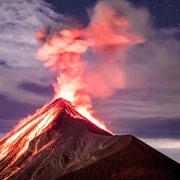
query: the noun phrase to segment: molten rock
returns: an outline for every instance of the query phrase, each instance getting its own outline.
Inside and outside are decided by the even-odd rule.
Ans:
[[[119,136],[114,136],[98,127],[85,118],[76,111],[71,104],[63,99],[58,99],[49,105],[40,110],[25,123],[24,121],[21,126],[17,126],[14,130],[1,140],[0,145],[0,179],[11,179],[15,180],[36,179],[117,179],[128,179],[147,178],[151,177],[151,179],[179,179],[180,165],[174,161],[160,153],[131,135]],[[46,120],[48,126],[38,127],[38,126],[43,118],[44,120],[51,111],[50,121]],[[10,140],[13,136],[17,138],[10,144]]]

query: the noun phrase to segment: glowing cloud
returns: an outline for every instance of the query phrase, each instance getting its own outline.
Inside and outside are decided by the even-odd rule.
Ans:
[[[125,80],[123,70],[123,65],[126,49],[131,45],[141,43],[144,41],[141,37],[134,33],[130,32],[131,24],[125,17],[121,16],[106,2],[99,2],[94,9],[89,26],[84,29],[72,28],[59,30],[59,31],[53,34],[49,34],[44,30],[38,32],[37,37],[43,44],[41,48],[38,50],[37,57],[45,62],[45,66],[48,67],[58,72],[57,82],[54,84],[55,94],[55,99],[61,97],[66,99],[72,103],[76,108],[76,110],[102,128],[107,129],[92,116],[92,111],[91,98],[102,98],[110,95],[117,90],[125,87]],[[88,51],[93,56],[99,57],[99,60],[96,60],[96,66],[91,66],[90,64],[92,60],[90,55],[85,61],[82,56],[87,53]],[[45,40],[45,43],[41,40]]]

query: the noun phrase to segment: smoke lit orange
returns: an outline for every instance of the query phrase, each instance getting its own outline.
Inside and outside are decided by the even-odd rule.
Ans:
[[[103,129],[107,130],[103,123],[93,117],[92,106],[92,98],[106,97],[116,90],[125,87],[125,80],[122,68],[118,64],[118,53],[124,51],[126,47],[132,44],[136,44],[144,41],[138,36],[129,32],[130,26],[130,22],[122,16],[118,16],[116,12],[105,3],[99,3],[95,9],[95,12],[92,18],[91,22],[87,28],[79,30],[77,29],[67,29],[61,30],[55,34],[51,35],[50,40],[48,39],[38,51],[37,57],[45,62],[45,66],[48,67],[58,72],[57,82],[54,84],[55,94],[55,99],[61,97],[68,100],[75,106],[76,110],[93,122],[95,124]],[[88,61],[92,61],[91,56],[85,61],[82,56],[91,49],[95,53],[93,54],[101,57],[101,59],[96,67],[90,68]],[[43,35],[44,31],[38,32],[38,37],[46,36],[46,34]]]

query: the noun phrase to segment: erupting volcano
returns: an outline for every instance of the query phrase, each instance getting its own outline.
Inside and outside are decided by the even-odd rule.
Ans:
[[[0,149],[0,170],[1,172],[0,179],[13,177],[11,178],[23,179],[25,174],[20,178],[18,173],[22,174],[21,170],[25,171],[26,167],[31,169],[27,170],[32,171],[31,175],[29,174],[27,178],[36,176],[34,170],[42,166],[43,168],[42,161],[47,162],[49,158],[51,159],[53,155],[53,161],[56,159],[59,153],[63,155],[64,161],[70,161],[65,159],[71,157],[64,157],[66,153],[72,154],[73,150],[78,148],[83,148],[83,143],[87,143],[82,135],[87,132],[92,132],[103,135],[111,136],[111,134],[99,128],[94,125],[88,120],[81,115],[76,111],[74,109],[70,103],[63,99],[58,99],[37,111],[34,115],[23,121],[11,132],[7,136],[1,140]],[[91,139],[88,146],[89,153],[93,150],[93,146],[95,147],[99,140],[99,137],[96,141],[91,143]],[[87,156],[87,154],[80,154],[83,152],[77,152],[76,157],[72,157],[77,159],[83,156]],[[59,175],[65,172],[63,166]],[[68,144],[64,143],[68,140]],[[33,169],[31,163],[33,163]],[[29,163],[30,167],[27,167]],[[74,163],[77,164],[76,160]],[[86,135],[88,138],[88,133]]]
[[[112,95],[116,90],[124,88],[126,84],[123,70],[123,66],[126,49],[132,45],[138,44],[143,42],[144,38],[137,34],[131,31],[131,23],[125,18],[117,12],[105,2],[99,2],[96,6],[89,25],[83,29],[70,27],[53,31],[44,29],[36,33],[40,46],[36,57],[46,62],[44,66],[49,67],[57,73],[57,82],[54,83],[55,95],[52,101],[40,109],[33,115],[28,117],[23,120],[10,132],[0,141],[0,179],[24,180],[33,179],[49,179],[53,180],[58,179],[127,179],[145,178],[149,177],[159,179],[165,179],[178,178],[180,170],[179,164],[158,152],[131,135],[115,136],[109,131],[101,121],[94,117],[91,104],[92,98],[103,98]]]
[[[121,136],[115,136],[97,126],[77,112],[69,102],[63,99],[57,99],[36,112],[34,115],[23,121],[12,131],[3,138],[0,143],[0,179],[24,180],[29,179],[112,179],[143,178],[149,177],[166,179],[177,178],[180,169],[179,164],[158,152],[134,137],[129,135]]]

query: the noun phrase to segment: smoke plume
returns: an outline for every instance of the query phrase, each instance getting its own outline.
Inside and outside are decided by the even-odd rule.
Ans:
[[[37,33],[37,39],[41,41],[42,45],[38,51],[37,57],[45,62],[45,66],[50,68],[58,72],[57,82],[54,84],[55,96],[54,98],[62,97],[72,102],[79,111],[90,111],[91,107],[91,98],[104,98],[113,94],[116,90],[121,89],[126,87],[126,82],[123,70],[123,66],[126,58],[126,51],[129,46],[141,43],[145,40],[140,35],[133,33],[130,21],[123,16],[123,14],[115,9],[113,5],[103,1],[100,1],[95,7],[90,17],[91,21],[87,27],[83,29],[70,27],[65,29],[61,28],[55,31],[51,30],[42,30]]]

